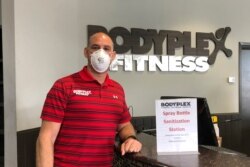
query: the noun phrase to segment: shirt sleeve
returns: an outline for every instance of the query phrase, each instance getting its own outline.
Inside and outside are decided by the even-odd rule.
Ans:
[[[129,112],[129,110],[126,103],[125,98],[125,94],[124,96],[123,107],[123,111],[121,115],[120,124],[123,123],[129,122],[131,120],[131,116]]]
[[[43,109],[42,110],[41,119],[44,120],[61,123],[63,121],[64,115],[65,110],[67,102],[67,98],[66,93],[63,84],[59,79],[58,81],[56,81],[48,93],[44,103]]]

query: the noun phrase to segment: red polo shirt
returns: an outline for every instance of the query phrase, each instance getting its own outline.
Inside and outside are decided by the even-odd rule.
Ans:
[[[131,117],[126,104],[124,91],[121,85],[113,80],[110,79],[108,74],[103,85],[100,85],[91,75],[85,66],[82,71],[60,79],[56,81],[51,89],[48,93],[46,98],[41,117],[44,120],[61,123],[61,127],[56,140],[54,148],[54,166],[59,167],[74,167],[79,166],[83,167],[85,166],[94,167],[92,166],[101,167],[112,166],[114,150],[114,140],[118,124],[124,123],[130,121]]]

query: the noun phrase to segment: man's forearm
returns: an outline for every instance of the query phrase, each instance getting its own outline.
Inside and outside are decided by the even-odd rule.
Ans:
[[[39,135],[37,140],[36,147],[36,166],[39,167],[53,167],[54,165],[54,144],[58,133],[61,125],[62,124],[58,123],[47,121],[43,121],[41,126]]]
[[[53,144],[50,142],[45,140],[45,141],[38,138],[36,145],[36,167],[53,167],[54,161],[54,153]]]
[[[122,128],[119,132],[120,139],[124,141],[125,140],[129,137],[131,136],[135,136],[135,134],[136,136],[135,131],[131,123],[128,124]]]

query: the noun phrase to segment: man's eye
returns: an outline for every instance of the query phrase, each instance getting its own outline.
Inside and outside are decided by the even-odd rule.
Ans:
[[[111,49],[109,48],[104,48],[105,51],[111,51]]]
[[[101,47],[95,46],[91,46],[91,49],[96,50],[97,50]]]

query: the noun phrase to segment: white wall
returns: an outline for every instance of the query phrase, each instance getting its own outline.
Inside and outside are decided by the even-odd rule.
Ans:
[[[154,0],[83,0],[24,0],[20,1],[15,1],[15,62],[17,131],[19,131],[40,126],[40,115],[45,96],[55,80],[60,77],[72,73],[81,69],[86,62],[82,53],[83,46],[85,46],[87,38],[87,25],[101,25],[109,29],[118,26],[126,27],[127,29],[136,28],[166,30],[191,31],[193,35],[197,32],[214,32],[219,28],[229,26],[232,30],[227,38],[226,47],[232,49],[233,53],[232,58],[227,58],[221,51],[219,54],[214,65],[205,73],[200,73],[148,72],[111,72],[112,78],[117,80],[124,86],[128,105],[132,105],[134,109],[134,116],[142,116],[155,115],[154,106],[154,101],[162,95],[172,95],[195,96],[206,97],[212,113],[235,113],[239,112],[238,105],[238,42],[250,42],[250,37],[248,15],[250,13],[248,9],[250,2],[243,0],[236,1],[218,0],[203,1],[197,0],[176,0],[178,1]],[[236,84],[227,84],[227,76],[236,76]]]

